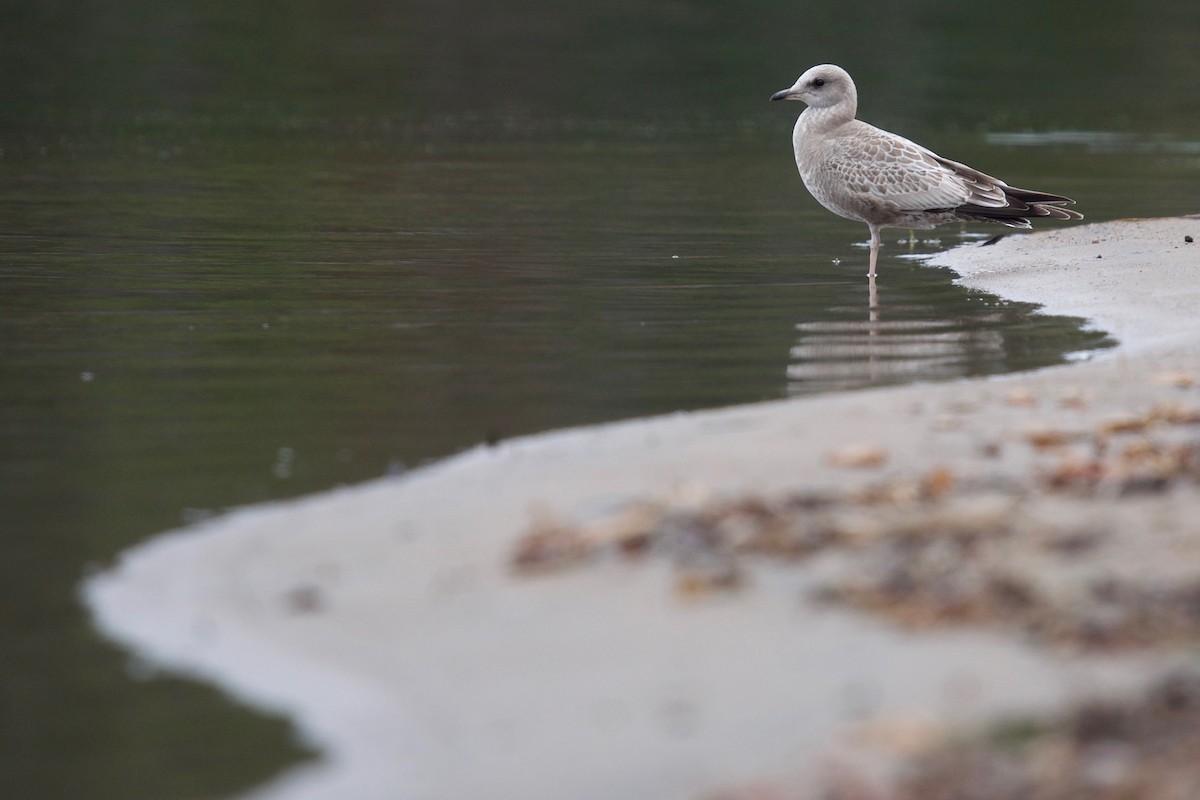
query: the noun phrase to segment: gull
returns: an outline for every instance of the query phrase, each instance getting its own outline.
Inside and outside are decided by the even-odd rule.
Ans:
[[[857,91],[851,76],[839,66],[827,64],[810,67],[790,88],[774,93],[769,100],[801,100],[809,106],[799,115],[792,134],[795,160],[805,187],[822,206],[841,217],[868,224],[871,237],[868,277],[874,280],[882,227],[928,229],[955,220],[995,222],[1014,228],[1030,228],[1030,217],[1051,217],[1064,220],[1082,219],[1082,213],[1060,207],[1075,202],[1064,196],[1018,188],[965,165],[942,157],[903,137],[856,119]]]

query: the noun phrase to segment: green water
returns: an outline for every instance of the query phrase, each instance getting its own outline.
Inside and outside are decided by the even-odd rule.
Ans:
[[[183,798],[220,796],[263,780],[303,755],[285,723],[243,711],[211,689],[140,670],[94,634],[74,594],[81,576],[145,537],[231,506],[301,494],[404,470],[489,439],[590,422],[882,383],[981,374],[1058,363],[1066,354],[1105,344],[1102,334],[952,287],[949,273],[919,265],[892,236],[882,258],[878,320],[868,318],[862,227],[830,216],[805,194],[791,164],[789,137],[795,106],[765,102],[814,62],[839,61],[859,80],[862,116],[1018,184],[1073,195],[1089,219],[1199,212],[1200,11],[1179,3],[1048,5],[1008,20],[995,8],[927,3],[922,14],[878,1],[838,15],[811,3],[463,3],[43,3],[0,9],[0,563],[0,795],[17,798]],[[958,229],[923,234],[922,252],[960,242]],[[1003,138],[998,133],[1091,131],[1072,140]]]

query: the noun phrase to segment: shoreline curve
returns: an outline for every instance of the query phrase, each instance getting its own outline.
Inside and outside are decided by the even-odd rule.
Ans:
[[[1200,389],[1187,379],[1200,365],[1200,243],[1200,216],[1099,223],[1005,238],[992,247],[963,246],[930,259],[959,273],[962,284],[1092,321],[1118,339],[1118,346],[1087,361],[1005,376],[793,399],[546,433],[472,450],[409,474],[282,503],[252,507],[139,544],[81,588],[102,633],[161,668],[217,684],[249,704],[287,714],[324,756],[246,794],[256,798],[612,798],[696,797],[767,776],[802,782],[827,768],[832,744],[872,721],[918,716],[941,725],[971,724],[1000,715],[1060,708],[1088,692],[1134,690],[1158,673],[1162,654],[1100,654],[1042,647],[1004,631],[975,628],[911,632],[853,610],[820,608],[802,599],[820,579],[822,564],[757,564],[746,590],[691,599],[674,592],[669,564],[613,562],[528,578],[510,569],[513,546],[541,518],[585,524],[624,504],[797,491],[833,491],[950,468],[957,476],[1029,481],[1045,454],[1018,443],[1033,429],[1085,429],[1168,402],[1200,406]],[[1136,508],[1163,530],[1187,529],[1200,510],[1200,492]],[[879,449],[887,459],[870,467],[831,465],[831,455],[861,444]]]

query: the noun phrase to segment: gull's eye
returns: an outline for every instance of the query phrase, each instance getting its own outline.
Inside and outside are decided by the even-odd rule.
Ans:
[[[814,87],[819,88],[825,85],[826,81],[822,78],[816,78],[810,83]]]

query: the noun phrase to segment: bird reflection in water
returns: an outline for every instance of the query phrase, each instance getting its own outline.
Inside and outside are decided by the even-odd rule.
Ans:
[[[887,308],[883,305],[875,280],[868,282],[867,308],[864,320],[861,309],[838,309],[847,315],[844,320],[797,323],[798,340],[791,349],[787,373],[789,394],[808,394],[816,392],[976,375],[1006,357],[1003,334],[986,326],[997,321],[994,315],[964,319],[939,318],[931,306],[899,305]]]

